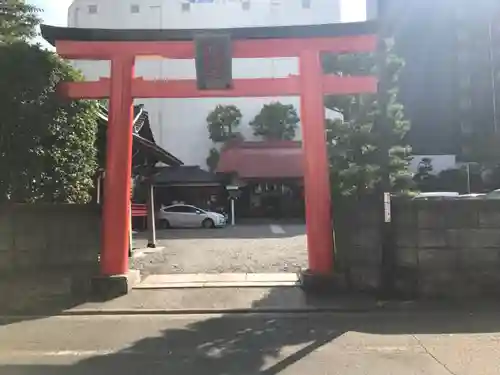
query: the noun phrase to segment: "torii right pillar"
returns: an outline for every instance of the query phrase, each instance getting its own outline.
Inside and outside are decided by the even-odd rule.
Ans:
[[[325,114],[322,79],[323,73],[319,50],[305,50],[300,55],[300,69],[301,117],[303,142],[306,216],[307,240],[309,268],[303,275],[303,284],[307,283],[305,275],[310,276],[312,286],[316,283],[311,279],[326,280],[333,276],[334,254],[334,245],[332,224],[331,197],[325,127]]]

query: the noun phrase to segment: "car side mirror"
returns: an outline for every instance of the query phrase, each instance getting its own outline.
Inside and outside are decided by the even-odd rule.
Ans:
[[[197,210],[196,213],[197,215],[201,215],[201,211]]]

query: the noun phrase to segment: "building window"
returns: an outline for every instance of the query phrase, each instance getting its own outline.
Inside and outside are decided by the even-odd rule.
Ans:
[[[190,3],[182,3],[182,12],[189,12],[190,10]]]
[[[248,0],[243,0],[242,5],[242,9],[247,11],[248,10],[250,9],[250,1]]]
[[[91,14],[96,14],[98,13],[98,9],[97,5],[89,5],[88,8],[88,13]]]
[[[132,4],[130,9],[131,13],[135,14],[140,13],[140,6],[137,4]]]
[[[305,9],[310,9],[311,7],[311,0],[302,0],[302,8]]]

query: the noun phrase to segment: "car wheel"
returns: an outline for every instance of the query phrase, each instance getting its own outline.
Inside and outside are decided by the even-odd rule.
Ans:
[[[160,222],[160,228],[163,229],[169,229],[171,227],[169,221],[165,219],[162,219]]]
[[[202,223],[203,228],[210,229],[210,228],[214,228],[215,226],[214,221],[210,219],[205,219]]]

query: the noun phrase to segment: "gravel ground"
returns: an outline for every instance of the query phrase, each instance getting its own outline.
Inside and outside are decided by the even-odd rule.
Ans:
[[[205,273],[244,272],[248,273],[271,272],[294,272],[298,269],[307,266],[306,239],[304,225],[286,225],[274,226],[274,232],[284,232],[279,234],[273,233],[270,225],[241,226],[210,230],[192,229],[163,230],[157,232],[158,246],[165,248],[131,259],[132,268],[139,269],[145,274],[192,273]],[[137,248],[144,248],[146,244],[143,234],[139,234],[133,245]]]

